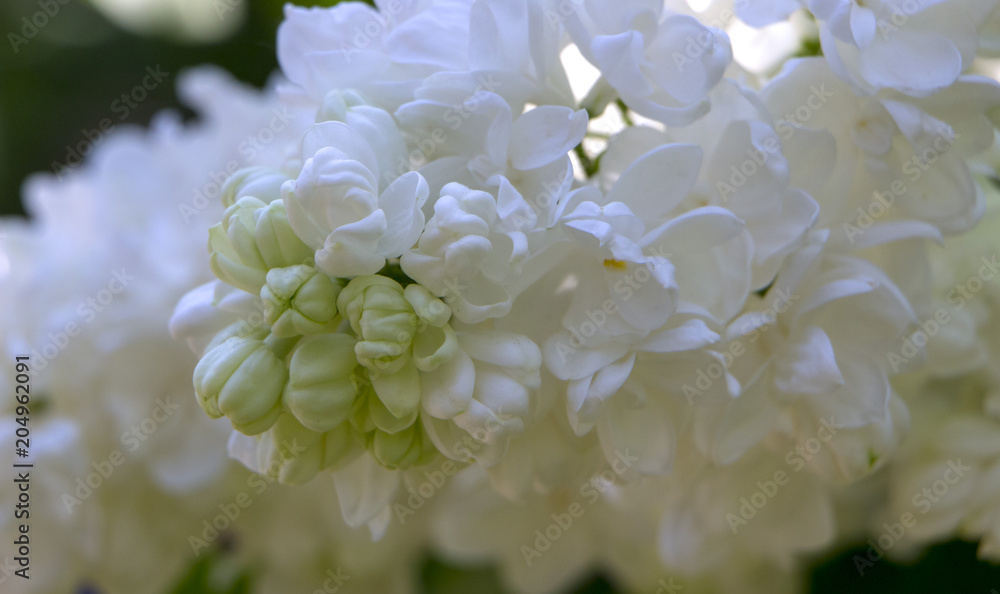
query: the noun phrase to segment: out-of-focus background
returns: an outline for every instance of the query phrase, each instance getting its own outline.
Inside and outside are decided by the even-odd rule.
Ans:
[[[282,17],[282,0],[0,0],[0,163],[0,215],[23,215],[19,188],[28,174],[41,171],[57,173],[74,168],[115,126],[146,125],[155,113],[166,108],[184,109],[176,100],[176,74],[187,67],[208,63],[220,65],[245,82],[261,87],[276,69],[275,34]],[[908,568],[882,561],[860,578],[851,558],[868,547],[863,544],[830,557],[814,560],[815,568],[807,578],[807,590],[817,594],[887,592],[1000,594],[1000,570],[975,560],[975,543],[942,543]],[[430,593],[503,593],[491,569],[457,570],[429,560],[423,574],[423,591]],[[236,575],[224,580],[217,579],[226,559],[214,555],[200,562],[178,578],[175,593],[246,592],[252,588],[248,575]],[[615,592],[608,583],[598,576],[578,588],[575,592],[591,594]],[[295,4],[330,6],[337,0],[296,0]]]
[[[168,107],[179,107],[175,92],[176,75],[182,68],[205,63],[219,64],[244,81],[260,87],[276,69],[275,30],[281,20],[283,2],[275,0],[1,0],[0,5],[0,161],[0,186],[3,190],[0,212],[21,213],[19,187],[26,175],[38,171],[56,171],[72,166],[102,140],[108,126],[145,125],[156,112]],[[147,88],[142,85],[148,69],[159,76],[146,78]],[[336,0],[321,1],[304,4],[331,5]]]

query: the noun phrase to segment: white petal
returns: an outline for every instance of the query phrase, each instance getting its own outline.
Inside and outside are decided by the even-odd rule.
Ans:
[[[334,481],[338,499],[345,522],[354,529],[366,524],[377,516],[386,507],[390,505],[400,486],[398,473],[382,467],[371,455],[362,455],[344,468],[334,473]]]
[[[476,376],[475,369],[470,358],[461,348],[450,361],[440,366],[432,372],[420,373],[421,400],[423,409],[427,414],[440,419],[450,419],[466,410],[473,395]]]
[[[591,43],[591,48],[596,64],[611,85],[622,94],[644,96],[651,94],[653,90],[640,69],[640,65],[644,58],[643,35],[635,31],[629,31],[616,35],[595,37]]]
[[[632,470],[645,474],[661,475],[669,473],[673,464],[676,447],[675,411],[665,402],[671,398],[661,394],[657,399],[645,407],[631,408],[625,398],[612,399],[597,426],[602,448],[608,460],[615,460],[623,457],[628,460]]]
[[[680,326],[657,332],[651,335],[636,347],[637,350],[660,353],[666,353],[699,349],[716,342],[721,338],[718,334],[710,330],[703,320],[695,319],[684,322]]]
[[[645,248],[654,247],[656,252],[671,255],[705,251],[722,244],[739,235],[746,227],[745,223],[728,209],[712,206],[707,206],[690,211],[670,220],[648,233],[642,238],[641,245]]]
[[[317,266],[332,276],[346,278],[378,272],[385,265],[385,258],[378,253],[378,243],[386,230],[386,223],[383,211],[377,210],[366,218],[355,223],[339,227],[327,238],[325,247],[316,254]]]
[[[801,7],[800,0],[757,0],[753,1],[738,1],[733,4],[738,18],[752,27],[759,28],[786,20],[790,15]]]
[[[386,230],[384,235],[378,242],[377,252],[387,258],[398,257],[415,244],[424,228],[425,218],[421,208],[429,196],[429,191],[426,181],[419,173],[410,172],[395,180],[379,198],[379,205],[386,217]]]
[[[623,358],[603,368],[593,375],[582,379],[570,382],[567,391],[567,412],[570,416],[570,420],[577,435],[586,435],[597,421],[605,401],[615,395],[628,379],[636,359],[634,352],[631,356]]]
[[[587,348],[581,347],[578,341],[567,331],[562,331],[545,342],[542,349],[546,366],[557,378],[564,380],[572,380],[581,379],[595,373],[600,369],[625,355],[628,350],[628,346],[617,343],[612,343],[596,348]]]
[[[870,9],[852,3],[850,15],[851,30],[855,41],[859,48],[865,49],[872,41],[876,35],[877,27],[877,20],[874,12]]]
[[[673,210],[687,197],[697,180],[702,160],[702,149],[696,145],[678,144],[668,144],[653,150],[640,157],[622,173],[606,197],[608,202],[622,202],[628,205],[635,215],[648,224],[657,222]]]
[[[924,92],[936,90],[952,84],[962,72],[963,65],[961,53],[949,40],[939,35],[905,30],[892,32],[888,40],[878,38],[860,54],[858,68],[864,80],[877,87],[895,88],[903,91]]]
[[[373,150],[365,138],[346,124],[342,122],[331,121],[316,124],[305,133],[302,142],[302,152],[303,158],[310,158],[322,149],[327,147],[331,147],[342,153],[346,158],[360,162],[379,179],[379,162]]]
[[[830,392],[843,385],[845,381],[837,364],[835,352],[828,336],[822,329],[810,325],[796,341],[786,347],[777,357],[775,364],[775,385],[782,391],[792,394],[821,394]]]
[[[771,430],[778,418],[779,409],[770,395],[772,389],[768,380],[770,376],[766,374],[749,386],[744,387],[740,395],[725,408],[724,416],[714,428],[713,459],[720,465],[732,464],[761,442]]]
[[[508,150],[508,156],[513,167],[520,170],[529,170],[545,166],[564,156],[582,141],[587,129],[588,117],[585,109],[574,112],[571,108],[556,106],[541,106],[526,112],[515,121],[512,128]]]
[[[861,427],[873,423],[883,422],[889,413],[889,404],[891,389],[886,372],[862,353],[845,353],[837,360],[844,379],[841,387],[832,392],[808,397],[811,405],[819,418],[851,428]]]

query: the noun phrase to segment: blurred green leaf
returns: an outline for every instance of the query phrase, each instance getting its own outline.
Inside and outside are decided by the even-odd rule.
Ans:
[[[244,570],[240,568],[235,559],[228,557],[225,553],[213,552],[195,562],[174,588],[170,589],[168,594],[249,594],[251,590],[251,580],[249,574]]]

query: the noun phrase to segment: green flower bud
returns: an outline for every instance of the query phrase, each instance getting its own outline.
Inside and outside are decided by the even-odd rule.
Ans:
[[[341,291],[340,285],[312,266],[304,265],[270,269],[266,275],[266,284],[261,288],[260,295],[263,301],[265,321],[272,326],[272,333],[279,337],[287,337],[333,331],[338,323],[337,298]],[[350,358],[353,363],[355,359],[352,351]]]
[[[421,285],[411,284],[404,289],[404,296],[420,319],[430,326],[441,328],[447,324],[451,316],[451,308]]]
[[[324,432],[313,431],[300,424],[291,414],[282,413],[268,433],[263,438],[258,451],[258,463],[265,474],[284,484],[298,485],[307,483],[323,470],[337,468],[350,461],[360,451],[359,438],[349,424],[345,423]]]
[[[369,414],[377,428],[390,434],[398,432],[411,426],[417,419],[419,413],[420,397],[419,379],[416,369],[410,364],[401,371],[390,375],[381,375],[372,379],[372,386],[375,396],[369,400]]]
[[[392,374],[398,372],[409,362],[411,342],[418,329],[418,317],[404,295],[403,287],[398,283],[386,277],[375,275],[367,275],[354,278],[339,295],[337,304],[341,314],[348,318],[355,333],[361,338],[355,348],[358,361],[369,369],[373,377],[383,374]]]
[[[260,340],[236,337],[231,337],[207,352],[197,365],[194,374],[194,386],[199,403],[209,416],[218,418],[224,415],[229,418],[236,430],[249,435],[261,434],[273,425],[281,411],[281,395],[288,377],[285,364],[268,344]]]
[[[314,250],[305,244],[294,232],[289,223],[285,206],[283,200],[277,198],[265,206],[262,211],[255,213],[256,218],[255,239],[260,254],[265,264],[270,268],[288,266],[312,261],[314,254]]]
[[[406,427],[415,420],[419,411],[421,396],[420,380],[417,368],[412,363],[403,366],[400,370],[393,373],[384,373],[370,376],[370,381],[378,400],[387,412],[398,421],[388,420],[381,422],[375,411],[376,406],[372,404],[372,412],[376,425],[391,433],[399,426],[397,422],[404,422]]]
[[[377,430],[368,436],[368,447],[378,462],[389,469],[407,469],[414,466],[419,466],[431,463],[438,454],[437,450],[423,428],[419,423],[415,423],[406,430],[393,434]]]
[[[203,354],[209,352],[230,338],[235,337],[254,339],[262,341],[266,339],[269,333],[267,328],[253,326],[250,322],[241,319],[225,327],[217,333],[215,335],[203,350]]]
[[[356,433],[364,436],[364,443],[379,463],[390,469],[403,469],[429,463],[438,455],[438,451],[418,420],[420,412],[416,406],[408,416],[396,417],[385,405],[372,384],[360,383],[358,397],[354,403],[348,423]]]
[[[217,278],[233,286],[254,294],[258,293],[266,281],[266,274],[269,269],[289,266],[311,261],[313,252],[292,231],[289,225],[283,202],[279,200],[268,204],[253,196],[244,196],[226,209],[221,222],[209,230],[210,267]]]
[[[354,372],[358,366],[354,353],[355,338],[346,334],[322,334],[303,339],[292,353],[289,369],[289,379],[283,394],[283,400],[297,420],[308,429],[321,432],[328,431],[341,424],[350,416],[358,391],[358,379]]]
[[[252,167],[237,171],[227,178],[221,190],[221,200],[224,207],[228,208],[245,196],[253,196],[266,203],[280,198],[280,186],[289,179],[281,173],[262,167]]]
[[[348,321],[359,340],[353,349],[361,366],[358,393],[349,416],[350,425],[366,437],[366,444],[381,465],[394,469],[428,463],[438,453],[419,421],[422,391],[420,371],[429,372],[454,358],[459,351],[458,339],[448,323],[452,312],[443,302],[421,286],[412,283],[405,288],[398,282],[382,275],[370,275],[354,278],[341,292],[337,301],[339,311]]]
[[[380,397],[366,374],[362,372],[358,377],[358,397],[352,408],[350,419],[353,426],[362,433],[368,433],[376,429],[392,434],[397,433],[413,425],[419,414],[419,389],[411,389],[411,398],[415,395],[415,400],[402,406],[401,410],[397,408],[398,415],[390,411]],[[409,381],[419,381],[415,376],[410,376]]]
[[[251,197],[245,197],[225,210],[222,222],[213,226],[209,231],[210,268],[215,276],[228,284],[254,294],[259,292],[265,281],[267,267],[256,245],[254,212],[266,205],[258,199]]]
[[[367,380],[366,370],[362,368],[358,385],[358,389],[357,396],[353,404],[349,419],[350,424],[361,434],[367,434],[376,429],[376,425],[373,416],[370,412],[371,400],[378,400],[371,385]]]

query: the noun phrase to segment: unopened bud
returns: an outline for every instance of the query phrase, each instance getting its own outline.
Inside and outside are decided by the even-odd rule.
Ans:
[[[196,367],[194,374],[194,386],[199,402],[204,410],[213,418],[227,416],[238,431],[250,435],[262,433],[272,426],[281,411],[281,394],[288,376],[284,362],[262,341],[254,339],[231,337],[206,353]]]
[[[236,171],[224,182],[221,192],[221,199],[224,207],[228,208],[245,196],[252,196],[265,203],[269,203],[281,197],[280,189],[282,184],[289,178],[280,173],[263,167],[253,167]]]
[[[437,451],[419,423],[415,423],[410,428],[395,434],[389,434],[377,429],[369,438],[370,450],[378,462],[389,469],[406,469],[411,467],[428,463],[437,455]]]
[[[299,422],[313,431],[325,432],[344,422],[350,414],[358,391],[354,371],[358,366],[354,351],[355,338],[348,334],[322,334],[304,339],[298,344],[291,357],[288,382],[283,395],[284,402]]]
[[[265,321],[272,326],[272,333],[279,337],[287,337],[333,331],[337,322],[337,298],[341,290],[340,285],[312,266],[298,265],[271,269],[266,273],[266,283],[261,289],[260,293],[264,306]],[[352,353],[351,360],[355,359]]]

